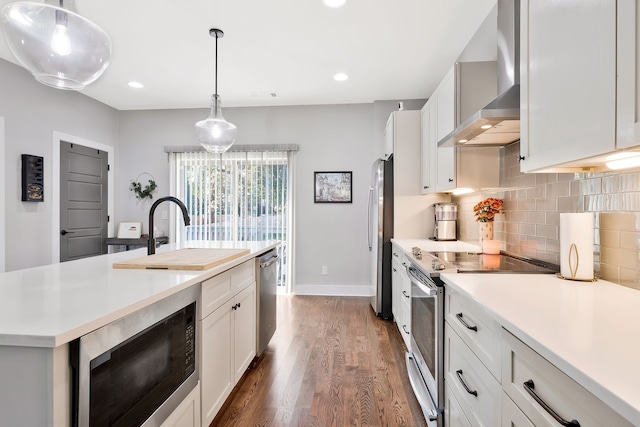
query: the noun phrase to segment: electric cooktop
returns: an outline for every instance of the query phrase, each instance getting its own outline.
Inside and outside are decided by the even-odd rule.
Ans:
[[[559,266],[543,261],[503,253],[494,255],[468,252],[428,252],[419,250],[419,248],[414,248],[413,254],[416,261],[423,269],[432,274],[444,271],[454,271],[460,273],[523,273],[554,274],[559,272]]]

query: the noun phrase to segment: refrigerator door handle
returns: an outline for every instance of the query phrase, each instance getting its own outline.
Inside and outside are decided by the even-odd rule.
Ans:
[[[372,230],[371,226],[372,218],[372,203],[373,189],[371,186],[369,190],[368,201],[368,213],[367,217],[368,231],[368,241],[369,251],[372,251]]]

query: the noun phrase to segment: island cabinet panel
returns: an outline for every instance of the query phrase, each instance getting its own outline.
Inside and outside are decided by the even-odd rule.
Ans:
[[[70,382],[71,375],[69,365],[68,345],[64,345],[54,348],[0,346],[0,426],[31,426],[54,427],[71,425]]]
[[[233,342],[232,335],[232,310],[227,307],[221,307],[202,321],[201,331],[202,335],[201,346],[202,351],[200,361],[202,416],[203,424],[208,426],[231,392],[235,384],[235,379],[233,370],[232,351]]]
[[[598,426],[617,427],[628,427],[633,426],[611,408],[509,332],[503,328],[502,386],[508,396],[534,425],[538,427],[554,427],[559,425],[559,421],[552,416],[550,412],[554,412],[568,422],[575,420],[579,423],[580,427],[594,427]]]
[[[172,413],[161,425],[160,427],[201,427],[200,418],[200,388],[199,383],[179,406]]]
[[[200,359],[201,415],[203,425],[208,426],[212,421],[252,361],[256,353],[256,296],[255,261],[252,259],[202,283],[201,355]]]
[[[248,287],[238,294],[235,300],[236,308],[234,312],[233,322],[234,334],[233,332],[234,346],[234,382],[238,382],[256,355],[256,284]]]

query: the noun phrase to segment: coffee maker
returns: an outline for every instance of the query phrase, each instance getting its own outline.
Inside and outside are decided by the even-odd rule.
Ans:
[[[434,203],[435,223],[434,235],[433,240],[442,241],[452,241],[457,240],[457,234],[456,230],[457,224],[457,204],[453,203]]]

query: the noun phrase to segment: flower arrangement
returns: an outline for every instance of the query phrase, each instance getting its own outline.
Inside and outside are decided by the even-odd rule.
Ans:
[[[500,213],[503,205],[503,201],[504,200],[490,197],[476,204],[473,209],[475,218],[477,222],[493,222],[495,218],[495,215]]]

